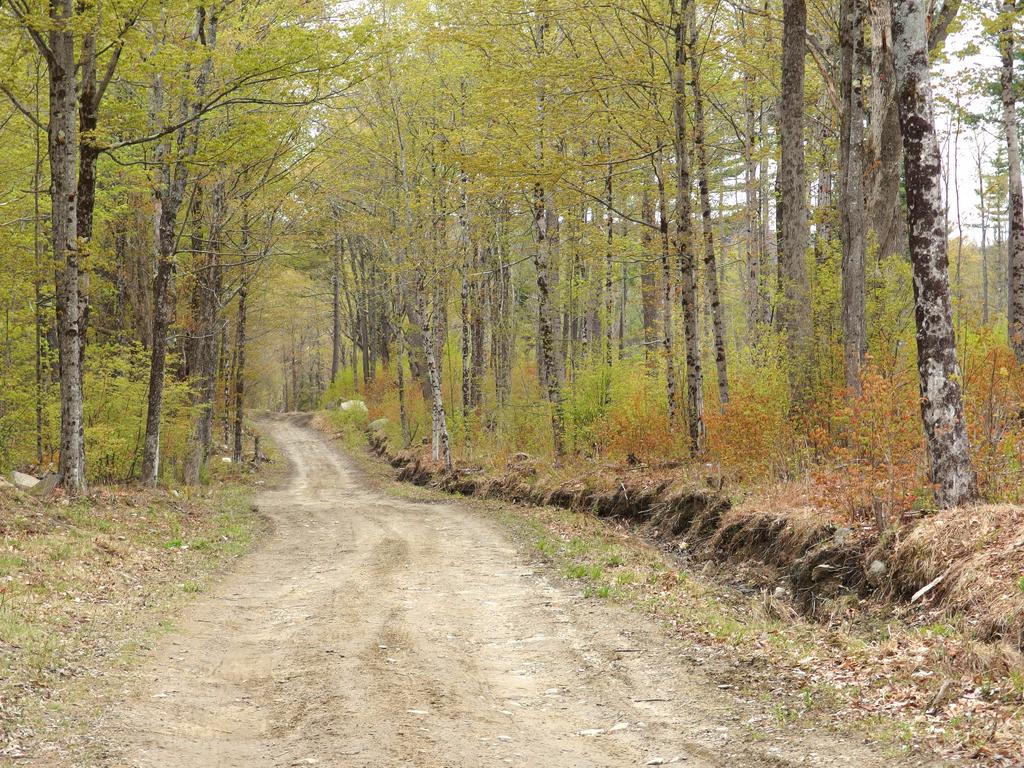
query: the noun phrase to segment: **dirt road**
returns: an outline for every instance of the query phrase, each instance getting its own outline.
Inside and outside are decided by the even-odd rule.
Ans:
[[[772,714],[739,702],[686,660],[688,649],[633,613],[600,600],[586,600],[558,585],[511,540],[499,524],[458,505],[415,503],[370,489],[356,468],[317,434],[291,419],[262,425],[294,466],[286,487],[265,493],[258,503],[276,526],[268,541],[193,605],[141,671],[140,691],[116,712],[118,746],[108,763],[119,768],[262,768],[294,766],[461,768],[498,765],[552,768],[678,764],[688,766],[878,766],[884,761],[862,745],[792,728],[776,732]]]

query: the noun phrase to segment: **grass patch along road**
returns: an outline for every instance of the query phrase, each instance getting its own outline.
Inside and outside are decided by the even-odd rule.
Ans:
[[[250,548],[264,523],[251,505],[251,489],[234,477],[197,492],[100,489],[87,499],[43,502],[9,488],[0,488],[0,765],[9,759],[19,765],[72,765],[67,754],[89,755],[91,717],[114,693],[119,674],[129,669],[153,638],[170,627],[173,608],[204,589],[213,574]]]

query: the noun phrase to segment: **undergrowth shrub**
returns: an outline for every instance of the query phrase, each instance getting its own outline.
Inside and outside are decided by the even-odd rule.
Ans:
[[[783,348],[779,340],[767,338],[762,348],[737,361],[730,373],[730,400],[723,407],[711,401],[706,406],[707,458],[741,481],[778,479],[790,476],[799,462],[802,451],[796,427],[790,416],[788,383]]]
[[[980,490],[985,499],[1019,503],[1024,497],[1021,482],[1024,453],[1024,370],[1009,347],[989,329],[964,333],[963,356],[965,403],[968,427]]]
[[[126,344],[98,344],[90,346],[90,353],[86,360],[84,414],[88,474],[92,480],[102,482],[124,482],[134,477],[140,469],[145,427],[150,359],[149,353],[140,343]],[[161,477],[177,478],[186,454],[194,410],[191,404],[191,391],[188,383],[169,376],[165,382],[161,428]]]
[[[839,388],[833,393],[831,411],[810,430],[809,437],[820,460],[813,472],[819,491],[818,505],[846,513],[852,521],[874,521],[882,529],[929,491],[925,475],[925,445],[920,419],[918,385],[915,377],[907,371],[887,376],[869,363],[862,374],[862,390],[860,396],[853,396]]]
[[[598,433],[598,423],[608,412],[610,405],[612,377],[612,371],[602,364],[596,364],[577,371],[571,383],[567,386],[564,398],[564,408],[567,442],[574,450],[590,455],[598,454],[601,448]]]
[[[673,457],[681,447],[682,431],[674,433],[669,424],[665,381],[663,377],[652,376],[649,368],[641,360],[620,362],[612,369],[608,406],[595,424],[594,434],[601,451],[611,458],[631,457],[647,460]]]
[[[336,407],[331,407],[324,412],[327,425],[339,436],[343,438],[348,445],[355,446],[361,444],[365,430],[370,418],[367,412],[360,408],[346,410]]]

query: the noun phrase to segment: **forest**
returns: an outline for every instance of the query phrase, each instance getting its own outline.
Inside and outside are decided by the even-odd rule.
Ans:
[[[215,446],[241,457],[246,408],[311,409],[349,397],[364,398],[405,446],[429,436],[435,460],[493,461],[517,450],[561,460],[708,461],[741,484],[814,476],[853,514],[879,506],[895,516],[916,504],[954,506],[978,498],[1013,501],[1018,495],[1024,267],[1015,77],[1015,6],[907,3],[630,4],[371,3],[365,7],[227,3],[223,8],[149,3],[4,4],[4,316],[0,459],[6,467],[55,472],[65,492],[80,493],[93,481],[199,481]]]
[[[994,508],[1015,521],[1024,497],[1024,188],[1021,171],[1022,11],[1015,0],[267,0],[0,0],[0,470],[40,477],[53,498],[74,502],[106,488],[203,489],[229,466],[261,463],[259,416],[319,411],[318,424],[434,478],[522,477],[578,499],[583,478],[603,477],[627,496],[639,485],[682,481],[730,497],[893,543],[943,510]],[[1022,648],[1024,583],[1017,542],[999,555],[1014,607],[991,608],[983,635]],[[857,567],[860,586],[882,560],[871,556]]]

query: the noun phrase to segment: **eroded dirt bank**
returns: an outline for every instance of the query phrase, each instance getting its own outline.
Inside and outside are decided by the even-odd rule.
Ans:
[[[356,469],[319,435],[292,418],[262,424],[294,467],[284,487],[264,494],[259,504],[276,526],[267,543],[195,604],[140,671],[138,687],[108,719],[111,737],[107,766],[142,768],[210,768],[314,765],[376,768],[507,765],[543,768],[679,764],[690,766],[874,766],[892,763],[862,744],[826,733],[778,726],[770,711],[738,700],[701,670],[699,651],[666,638],[657,627],[624,608],[582,599],[559,586],[521,553],[499,525],[454,505],[417,503],[370,490]]]

